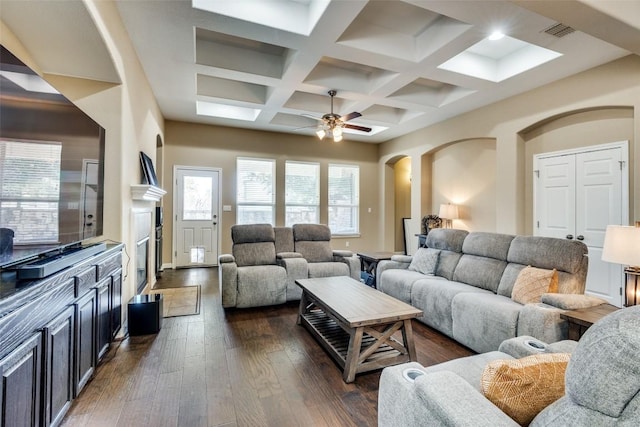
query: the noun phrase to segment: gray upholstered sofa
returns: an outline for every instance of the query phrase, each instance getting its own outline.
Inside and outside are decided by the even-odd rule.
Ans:
[[[291,227],[273,227],[269,224],[232,225],[231,230],[233,243],[232,254],[219,255],[219,284],[223,307],[236,307],[240,308],[273,305],[300,299],[301,289],[295,284],[295,280],[310,277],[350,276],[359,279],[360,264],[358,259],[351,251],[333,251],[330,246],[331,234],[328,226],[319,224],[298,224]]]
[[[565,374],[565,394],[545,408],[533,419],[530,426],[637,426],[640,419],[640,364],[637,359],[640,346],[640,305],[616,311],[593,325],[578,342],[565,341],[550,345],[543,351],[572,353]],[[378,407],[379,427],[412,426],[514,426],[518,425],[481,393],[480,378],[487,363],[500,359],[511,359],[514,355],[508,353],[508,346],[502,345],[501,350],[454,360],[426,368],[415,362],[385,368],[380,379]],[[527,354],[516,354],[516,359]]]
[[[395,254],[390,261],[381,261],[377,268],[378,289],[422,310],[424,314],[419,320],[479,353],[496,350],[502,341],[521,335],[529,335],[546,342],[554,342],[567,338],[567,323],[559,316],[565,309],[580,308],[602,304],[604,300],[584,295],[588,264],[587,247],[578,241],[531,236],[521,236],[450,229],[434,229],[427,235],[426,246],[440,251],[434,275],[426,275],[409,269],[412,257]],[[558,294],[543,294],[541,303],[521,304],[512,300],[511,291],[520,271],[527,265],[539,268],[558,271]]]

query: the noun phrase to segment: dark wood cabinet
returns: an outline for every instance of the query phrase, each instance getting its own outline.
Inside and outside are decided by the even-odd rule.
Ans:
[[[97,316],[96,293],[95,289],[90,289],[76,304],[77,327],[76,332],[75,359],[76,364],[75,377],[74,397],[78,395],[93,373],[97,364],[96,350],[97,346],[96,338],[97,324],[98,319]]]
[[[69,306],[55,319],[43,328],[43,337],[44,357],[43,406],[44,426],[55,426],[59,424],[71,405],[73,397],[73,370],[75,339],[75,310],[74,306]]]
[[[41,409],[40,404],[41,390],[41,349],[42,335],[40,331],[32,334],[17,348],[11,352],[0,361],[0,371],[2,378],[0,396],[2,411],[0,426],[41,426]]]
[[[111,303],[111,296],[112,280],[110,276],[100,282],[96,287],[97,295],[97,360],[101,360],[108,350],[112,338],[111,331],[111,313],[110,309]]]
[[[0,426],[58,426],[75,398],[90,379],[101,358],[106,354],[112,341],[121,328],[122,286],[122,244],[108,244],[105,252],[87,258],[52,275],[38,280],[18,281],[13,270],[0,270],[0,375],[2,379],[0,390]]]

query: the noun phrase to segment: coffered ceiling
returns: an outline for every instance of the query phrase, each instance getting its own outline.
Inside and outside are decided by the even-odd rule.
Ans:
[[[632,53],[640,54],[640,17],[627,19],[629,12],[640,12],[639,2],[611,1],[618,16],[593,5],[594,1],[496,1],[352,0],[215,0],[169,1],[124,0],[115,2],[165,118],[175,120],[315,136],[317,119],[330,110],[329,90],[336,90],[335,112],[343,115],[357,110],[362,116],[348,123],[373,128],[370,133],[349,130],[344,139],[378,143],[554,81]],[[21,18],[13,5],[8,21],[19,22]],[[493,42],[488,37],[498,30],[505,36]],[[19,36],[22,29],[11,28]],[[2,0],[2,4],[17,2]]]

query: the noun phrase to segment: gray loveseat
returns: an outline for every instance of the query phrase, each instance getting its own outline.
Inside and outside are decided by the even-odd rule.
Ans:
[[[619,310],[605,317],[592,326],[578,342],[564,341],[550,345],[543,351],[572,353],[565,374],[565,395],[542,410],[531,422],[530,426],[637,426],[640,419],[640,364],[637,359],[640,346],[640,305]],[[481,393],[480,378],[487,363],[493,360],[514,358],[502,344],[501,350],[454,360],[426,368],[415,362],[385,368],[380,379],[378,410],[379,427],[406,426],[471,426],[475,427],[514,426],[518,425]],[[517,354],[517,359],[527,354]],[[405,377],[404,372],[412,374]]]
[[[497,350],[502,341],[521,335],[529,335],[546,342],[554,342],[567,338],[567,324],[559,315],[566,309],[581,308],[604,303],[601,299],[584,295],[588,262],[586,245],[578,241],[530,236],[521,236],[450,229],[434,229],[427,235],[426,246],[440,251],[435,275],[426,275],[409,269],[411,256],[396,255],[389,261],[381,261],[377,268],[378,289],[422,310],[424,314],[419,320],[479,353]],[[512,300],[511,291],[520,271],[527,265],[539,268],[558,271],[558,294],[543,294],[541,303],[521,304]]]
[[[233,243],[232,254],[219,255],[219,283],[222,303],[223,307],[236,307],[241,308],[274,305],[300,299],[301,289],[295,284],[295,280],[312,277],[350,276],[355,279],[359,278],[360,260],[349,251],[333,251],[330,246],[331,233],[327,225],[315,224],[297,224],[292,227],[273,227],[269,224],[232,225],[231,230]]]

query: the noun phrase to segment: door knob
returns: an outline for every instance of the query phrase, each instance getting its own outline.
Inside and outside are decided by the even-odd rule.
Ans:
[[[574,238],[575,237],[571,234],[567,234],[569,235],[566,235],[566,239],[570,239],[570,240]]]
[[[216,223],[214,220],[213,225],[217,225],[217,221]]]
[[[582,235],[578,235],[576,238],[576,239],[581,241],[584,240],[584,236]]]

